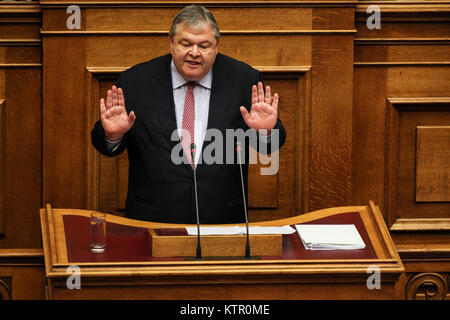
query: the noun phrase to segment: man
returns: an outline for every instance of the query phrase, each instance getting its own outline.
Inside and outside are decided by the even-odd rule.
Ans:
[[[278,96],[275,92],[272,100],[270,87],[266,88],[265,93],[257,71],[243,63],[218,53],[220,33],[213,15],[204,7],[193,5],[185,8],[175,16],[169,35],[170,54],[137,65],[121,73],[118,82],[107,93],[106,101],[102,98],[100,102],[101,119],[96,123],[92,133],[92,141],[97,150],[106,156],[116,156],[127,148],[129,160],[129,181],[125,215],[130,218],[158,222],[181,223],[196,223],[193,170],[197,176],[200,223],[235,223],[244,221],[244,214],[239,164],[207,163],[201,161],[202,152],[210,142],[205,137],[208,130],[214,129],[226,136],[226,129],[253,129],[261,139],[270,146],[271,140],[278,139],[280,147],[284,142],[286,134],[282,123],[277,118]],[[183,163],[178,165],[173,159],[174,149],[180,145],[181,139]],[[247,185],[248,161],[243,167],[246,191]],[[195,147],[194,160],[190,149],[191,146]],[[248,141],[246,149],[245,159],[248,159]]]

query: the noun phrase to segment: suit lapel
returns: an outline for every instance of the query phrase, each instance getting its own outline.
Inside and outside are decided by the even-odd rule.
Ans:
[[[214,128],[217,129],[223,129],[222,133],[225,134],[225,128],[222,128],[224,121],[224,117],[228,108],[228,103],[232,89],[232,83],[227,69],[222,56],[219,53],[213,66],[213,78],[210,99],[208,121],[207,130]],[[198,174],[204,165],[202,160],[202,163],[197,165],[196,170]],[[202,152],[211,141],[204,141],[202,148]],[[223,141],[225,145],[225,140],[223,140]],[[223,139],[225,139],[224,135]]]
[[[176,122],[175,107],[173,96],[172,82],[170,68],[170,64],[171,58],[168,54],[161,65],[160,64],[161,69],[156,72],[154,78],[155,76],[155,103],[162,129],[166,138],[171,141],[172,134],[175,130],[177,139],[179,141],[178,133],[176,132],[177,126]],[[176,145],[177,141],[172,142]]]
[[[171,56],[169,53],[160,65],[161,69],[155,73],[155,100],[157,112],[158,112],[161,125],[165,137],[168,141],[170,146],[170,150],[173,150],[178,143],[182,142],[178,134],[175,109],[175,104],[173,94],[172,80],[170,66],[171,60]],[[184,152],[183,153],[184,158],[182,166],[192,173],[192,169]]]

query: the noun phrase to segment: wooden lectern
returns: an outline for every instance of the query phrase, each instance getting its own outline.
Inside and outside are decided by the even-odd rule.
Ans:
[[[280,226],[306,223],[321,224],[354,224],[366,245],[366,249],[352,250],[305,250],[297,233],[282,236],[282,254],[254,256],[250,261],[239,257],[207,257],[198,261],[191,257],[176,256],[170,257],[155,257],[152,253],[152,231],[163,230],[173,235],[182,234],[184,225],[145,222],[107,215],[107,247],[104,253],[91,253],[89,247],[89,210],[54,209],[49,205],[40,211],[48,295],[50,299],[202,299],[218,299],[222,300],[237,299],[285,300],[300,299],[404,299],[404,268],[378,208],[371,201],[368,206],[354,206],[325,209],[289,218],[250,224],[261,226]],[[81,289],[68,289],[67,282],[74,269],[69,266],[79,267]]]

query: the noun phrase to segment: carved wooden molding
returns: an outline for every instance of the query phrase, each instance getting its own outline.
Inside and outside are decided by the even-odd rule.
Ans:
[[[408,280],[406,287],[405,295],[406,299],[411,300],[415,300],[419,297],[423,295],[426,300],[444,300],[446,297],[448,289],[448,285],[447,280],[444,275],[436,273],[421,273],[413,276]]]
[[[41,45],[42,41],[41,39],[0,39],[0,46],[39,46]]]
[[[355,12],[359,19],[367,15],[367,8],[373,5],[377,5],[383,14],[383,19],[388,18],[392,21],[396,17],[403,17],[407,15],[408,21],[417,21],[417,19],[424,19],[424,14],[443,17],[441,19],[449,20],[448,12],[450,12],[450,4],[444,1],[442,2],[438,1],[428,2],[418,1],[420,2],[407,1],[403,2],[399,1],[359,1],[355,8]]]
[[[72,30],[64,31],[45,31],[41,30],[41,36],[78,36],[82,35],[87,36],[138,36],[136,35],[145,36],[167,36],[169,31],[170,30],[159,30],[145,31],[139,30],[133,31],[103,30],[70,31]],[[358,31],[354,29],[349,29],[347,30],[221,30],[220,32],[221,36],[228,35],[286,35],[309,34],[323,34],[327,35],[338,34],[354,34]]]
[[[6,120],[5,113],[5,100],[0,99],[0,190],[6,190],[5,189],[5,146],[6,128],[5,124]],[[4,192],[2,191],[0,194],[0,236],[3,237],[5,236],[5,225],[4,204]]]
[[[359,1],[348,1],[344,0],[340,1],[300,1],[296,0],[288,1],[241,1],[243,0],[231,1],[203,1],[199,4],[203,5],[209,8],[252,7],[265,7],[269,8],[274,7],[329,7],[352,7],[359,3]],[[189,4],[193,4],[192,2],[168,1],[155,1],[144,0],[140,1],[77,1],[71,2],[49,1],[40,1],[40,7],[45,8],[55,8],[66,7],[73,4],[77,5],[81,8],[119,7],[129,7],[133,8],[152,7],[177,7],[181,8]]]
[[[396,45],[401,44],[408,45],[427,44],[425,45],[434,44],[446,44],[450,43],[450,38],[354,38],[355,45],[372,45],[389,44]]]
[[[428,218],[424,217],[412,218],[401,218],[398,213],[399,207],[398,201],[399,184],[398,171],[399,167],[400,141],[400,113],[406,111],[450,111],[450,97],[389,97],[387,100],[386,123],[386,166],[385,197],[386,201],[385,208],[387,215],[387,220],[390,231],[427,231],[450,230],[450,219],[446,218]]]
[[[90,108],[90,106],[97,106],[100,99],[99,92],[99,81],[108,79],[112,81],[118,78],[119,73],[125,70],[127,67],[99,68],[88,68],[86,74],[87,74],[86,103],[86,161],[86,187],[85,200],[86,198],[85,208],[96,210],[99,208],[99,177],[100,155],[92,146],[90,133],[93,125],[100,117],[98,108]]]
[[[397,219],[390,229],[392,231],[408,231],[412,230],[421,231],[450,231],[450,219],[442,218],[429,218],[403,219],[399,218],[401,219]]]
[[[4,64],[0,63],[0,69],[4,69],[19,68],[41,68],[43,64],[39,63],[12,63]]]
[[[392,104],[398,105],[397,108],[398,109],[404,110],[411,109],[411,107],[407,105],[431,104],[449,104],[450,102],[450,97],[396,97],[390,97],[386,100]]]
[[[0,267],[14,267],[37,266],[44,266],[44,256],[43,249],[14,249],[8,248],[10,249],[0,249]]]
[[[366,66],[377,67],[383,67],[390,66],[388,67],[397,66],[446,66],[450,65],[450,61],[435,62],[431,61],[432,62],[416,61],[413,61],[409,62],[354,62],[354,66],[361,66],[368,67]]]
[[[0,14],[6,14],[10,16],[12,14],[35,13],[41,13],[40,6],[37,2],[38,1],[28,2],[14,1],[13,3],[7,2],[0,2]]]
[[[11,292],[10,282],[11,278],[9,276],[8,278],[4,277],[0,277],[0,300],[11,300],[12,297]]]

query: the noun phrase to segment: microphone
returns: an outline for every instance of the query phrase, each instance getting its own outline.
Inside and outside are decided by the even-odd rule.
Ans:
[[[195,167],[195,157],[196,147],[195,143],[191,143],[191,155],[193,172],[194,182],[195,205],[196,210],[197,228],[197,243],[196,256],[196,260],[201,260],[202,258],[201,249],[200,236],[200,232],[199,211],[198,204],[197,185]]]
[[[241,182],[243,198],[245,216],[246,230],[246,241],[245,256],[246,260],[251,258],[251,254],[249,236],[248,215],[247,211],[246,198],[245,190],[244,185],[244,181],[242,167],[241,150],[242,152],[242,143],[239,141],[237,141],[237,148],[236,148],[240,170]]]

